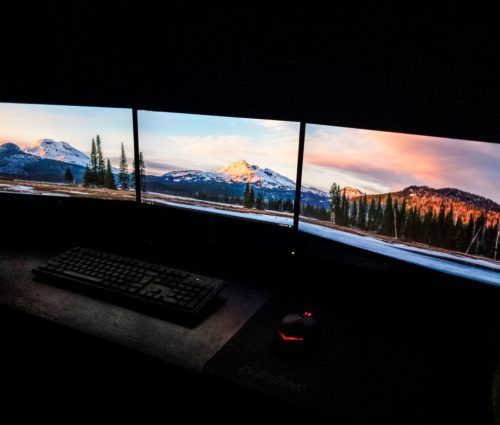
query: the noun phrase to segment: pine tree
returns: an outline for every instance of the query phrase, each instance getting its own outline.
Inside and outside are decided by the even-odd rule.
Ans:
[[[469,216],[468,222],[466,228],[464,232],[464,241],[463,239],[464,253],[467,249],[467,248],[471,242],[475,233],[475,219],[472,213]]]
[[[342,221],[341,212],[341,201],[340,186],[333,182],[329,192],[330,198],[331,220],[334,224],[338,224]]]
[[[454,218],[453,205],[451,205],[450,208],[445,216],[444,222],[443,233],[443,247],[450,249],[453,247],[455,229]]]
[[[392,198],[390,192],[387,196],[386,201],[384,212],[383,214],[382,231],[383,234],[389,236],[394,236],[394,211],[392,203]]]
[[[431,209],[425,213],[422,225],[421,237],[418,232],[419,231],[414,231],[417,238],[417,241],[430,245],[432,244],[434,236],[435,220],[434,214]]]
[[[91,151],[90,160],[90,169],[94,176],[98,175],[97,174],[97,169],[98,165],[97,152],[96,144],[94,139],[92,139]]]
[[[382,197],[383,196],[379,195],[377,204],[376,213],[376,227],[374,230],[381,233],[382,229],[383,217],[384,212],[382,204]]]
[[[453,229],[451,248],[460,251],[465,251],[466,247],[465,245],[464,247],[464,239],[465,227],[463,223],[463,221],[460,215],[459,215]]]
[[[257,197],[255,205],[257,210],[264,210],[264,201],[262,193],[262,191],[259,191],[259,193]]]
[[[250,181],[247,181],[244,195],[243,204],[245,208],[253,208],[253,207],[255,203],[255,197],[253,189],[250,183]]]
[[[357,222],[356,222],[358,227],[363,230],[367,228],[366,221],[367,223],[367,211],[368,207],[367,198],[365,194],[362,199],[361,198],[359,202],[358,213]]]
[[[140,152],[139,155],[139,170],[141,186],[141,191],[144,192],[147,190],[146,171],[146,169],[142,152]]]
[[[399,202],[397,198],[396,198],[394,202],[394,210],[393,221],[394,233],[394,237],[397,239],[399,235],[399,231],[397,223],[397,219],[399,212]]]
[[[401,208],[399,210],[397,214],[397,220],[398,237],[400,238],[404,238],[405,236],[407,221],[407,206],[406,199],[404,198],[401,204]]]
[[[441,247],[443,246],[445,238],[445,216],[446,216],[445,212],[445,208],[443,204],[441,204],[439,212],[437,218],[436,228],[437,232],[436,233],[436,237],[433,244],[434,245]]]
[[[118,180],[122,190],[126,190],[129,188],[129,184],[128,165],[123,143],[121,145],[121,153],[119,165],[119,176]]]
[[[83,176],[83,185],[84,187],[88,187],[92,184],[93,180],[90,166],[89,164],[86,168],[86,169]]]
[[[405,219],[405,223],[403,232],[402,237],[410,241],[414,241],[415,239],[416,217],[416,207],[412,207],[407,213]]]
[[[368,230],[372,231],[377,230],[377,224],[376,226],[377,220],[377,208],[376,206],[374,197],[371,198],[369,209],[368,212],[368,221],[367,226]]]
[[[356,201],[357,200],[354,200],[350,213],[349,222],[351,225],[356,226],[358,225],[358,205]]]
[[[101,136],[97,135],[96,140],[96,185],[101,186],[105,186],[105,179],[106,169],[105,162],[103,157],[100,137]]]
[[[494,249],[493,257],[496,261],[498,258],[499,245],[500,237],[500,220],[499,220],[496,226],[496,236],[495,238]]]
[[[115,180],[109,158],[107,161],[107,166],[105,172],[104,182],[104,186],[109,189],[115,190],[117,189],[116,187]]]
[[[64,178],[66,182],[71,183],[75,182],[74,181],[74,177],[72,172],[69,166],[66,169]]]
[[[349,224],[349,215],[350,205],[349,200],[345,194],[345,191],[342,195],[341,199],[341,203],[339,213],[340,219],[338,224],[344,226],[348,226]]]

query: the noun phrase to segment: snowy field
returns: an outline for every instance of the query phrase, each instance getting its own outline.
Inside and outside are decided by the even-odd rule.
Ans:
[[[146,200],[156,203],[172,206],[207,212],[236,217],[251,219],[273,223],[281,225],[292,226],[293,224],[293,218],[283,217],[261,213],[252,213],[241,211],[234,211],[215,208],[207,206],[203,206],[180,203],[158,198],[149,198]]]
[[[135,198],[135,190],[124,191],[120,190],[111,190],[103,188],[85,188],[79,185],[70,185],[63,183],[42,182],[17,180],[3,180],[0,183],[0,193],[12,193],[19,194],[40,195],[64,197],[87,197],[107,199],[122,199],[129,200]]]
[[[143,198],[146,200],[153,200],[149,198],[151,197],[158,196],[167,198],[176,199],[180,201],[187,201],[200,203],[201,202],[205,204],[224,206],[234,208],[243,208],[243,206],[241,205],[224,203],[220,202],[205,200],[189,197],[177,195],[172,195],[170,194],[166,195],[161,193],[153,192],[149,192],[144,192]]]
[[[311,223],[299,222],[299,230],[335,241],[343,243],[387,256],[393,258],[422,266],[438,271],[447,273],[456,276],[475,280],[490,284],[500,285],[500,266],[496,263],[485,260],[463,257],[431,250],[427,250],[397,243],[390,243],[373,237],[360,235],[329,228]]]

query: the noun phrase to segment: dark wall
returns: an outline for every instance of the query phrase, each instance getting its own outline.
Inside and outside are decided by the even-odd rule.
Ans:
[[[235,10],[210,6],[194,9],[182,15],[170,9],[157,10],[135,4],[133,8],[120,7],[107,14],[100,8],[66,5],[62,7],[49,3],[40,10],[31,10],[10,16],[6,14],[1,29],[2,65],[0,69],[0,101],[38,102],[97,105],[131,106],[174,111],[295,120],[491,141],[498,142],[499,83],[500,57],[494,32],[497,26],[488,21],[487,10],[476,16],[469,10],[465,20],[459,20],[455,11],[399,14],[379,5],[375,9],[347,16],[339,11],[328,13],[319,9],[309,15],[305,11],[293,16],[286,9],[275,13],[248,7]]]

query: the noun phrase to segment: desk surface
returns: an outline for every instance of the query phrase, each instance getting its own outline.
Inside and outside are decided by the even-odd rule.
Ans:
[[[212,358],[264,303],[268,296],[266,292],[255,287],[250,288],[242,283],[229,281],[221,295],[226,301],[221,307],[195,328],[189,328],[130,310],[107,302],[36,281],[32,277],[31,270],[54,255],[50,253],[32,252],[25,250],[0,248],[0,303],[26,312],[117,343],[146,354],[195,371],[201,371],[208,360]]]

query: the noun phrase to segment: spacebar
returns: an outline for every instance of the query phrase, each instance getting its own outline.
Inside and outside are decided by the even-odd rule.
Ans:
[[[86,275],[81,273],[75,272],[68,270],[66,270],[62,272],[62,274],[77,278],[91,282],[96,283],[100,283],[103,281],[102,279]]]

